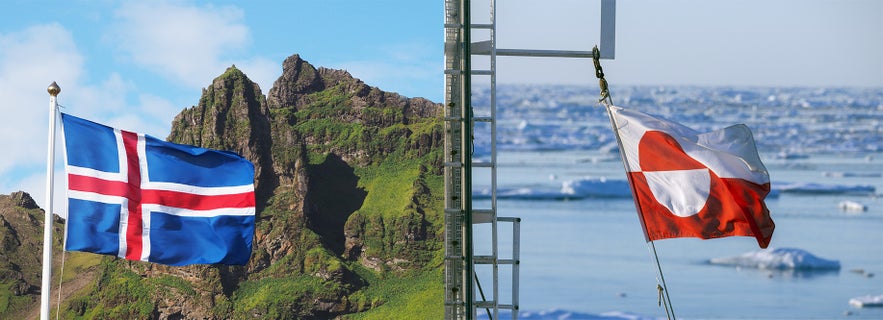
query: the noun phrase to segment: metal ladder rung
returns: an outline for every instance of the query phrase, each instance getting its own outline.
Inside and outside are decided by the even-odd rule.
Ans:
[[[472,167],[485,168],[491,168],[495,167],[495,164],[492,162],[473,162]]]
[[[474,75],[491,75],[492,73],[492,71],[490,70],[472,70],[471,74]]]
[[[490,168],[495,167],[495,164],[491,162],[474,162],[471,167],[486,168]],[[447,167],[461,168],[463,166],[462,162],[456,161],[458,162],[444,162],[444,166]]]
[[[462,27],[462,25],[458,23],[445,23],[444,26],[444,28],[451,29],[458,29]]]
[[[479,117],[473,117],[473,121],[476,122],[493,122],[494,120],[495,119],[489,116],[481,116]]]
[[[477,210],[473,209],[473,216],[472,223],[475,224],[485,223],[489,223],[493,222],[494,211],[490,209],[481,209]]]
[[[464,258],[463,256],[459,255],[453,255],[449,256],[445,256],[445,259],[448,260],[463,260]]]
[[[458,69],[445,69],[444,72],[444,74],[457,75],[459,75],[463,73],[463,71]]]
[[[465,302],[461,301],[445,301],[445,305],[448,306],[465,306]]]
[[[474,305],[478,308],[493,308],[495,304],[496,301],[492,300],[487,300],[489,301],[476,301]],[[500,309],[518,310],[518,305],[506,304],[496,304],[497,308]]]
[[[494,264],[497,259],[494,256],[476,255],[473,258],[473,262],[476,264]]]
[[[445,162],[444,165],[446,167],[450,167],[459,168],[463,166],[461,162],[457,161],[459,162]]]
[[[492,24],[470,24],[470,27],[473,29],[493,29],[494,25]]]
[[[493,222],[494,218],[494,211],[491,209],[475,209],[471,212],[473,212],[473,217],[472,222],[473,224],[488,223]],[[443,211],[447,214],[462,214],[464,210],[448,208]]]
[[[487,264],[510,265],[515,265],[520,264],[520,260],[514,259],[502,259],[496,258],[492,256],[481,256],[477,255],[473,257],[473,262],[477,264]]]

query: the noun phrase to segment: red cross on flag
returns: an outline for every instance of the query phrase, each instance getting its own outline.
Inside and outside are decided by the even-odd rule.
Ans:
[[[656,118],[641,112],[610,106],[609,110],[620,145],[624,164],[647,241],[679,237],[694,237],[706,239],[734,236],[755,236],[761,249],[768,247],[775,226],[763,201],[770,190],[769,175],[758,154],[751,131],[747,126],[741,124],[706,133],[700,133],[680,124]]]

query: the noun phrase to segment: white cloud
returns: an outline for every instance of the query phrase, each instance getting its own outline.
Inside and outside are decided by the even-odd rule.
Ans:
[[[161,97],[148,94],[141,94],[138,98],[138,105],[128,107],[128,109],[140,111],[137,113],[117,113],[108,118],[104,123],[109,126],[125,130],[148,134],[161,139],[165,139],[169,132],[171,127],[171,120],[182,110],[171,102]]]
[[[83,58],[78,52],[70,32],[58,24],[48,24],[31,26],[22,30],[8,33],[0,33],[0,98],[0,107],[3,111],[3,117],[0,117],[0,141],[5,154],[0,159],[0,174],[3,178],[0,188],[5,192],[22,190],[21,180],[36,170],[45,170],[49,112],[49,96],[46,89],[52,81],[56,81],[62,85],[62,96],[66,92],[65,83],[75,83],[82,73]]]
[[[241,9],[231,6],[198,6],[169,3],[126,2],[116,12],[118,23],[111,33],[111,38],[119,47],[124,54],[135,63],[180,83],[196,88],[200,88],[230,65],[224,62],[224,56],[232,52],[241,51],[250,41],[249,29],[243,22],[244,13]]]
[[[132,107],[127,106],[126,98],[134,85],[115,73],[108,75],[105,80],[93,85],[84,82],[85,74],[84,58],[81,54],[70,31],[58,24],[28,26],[20,30],[0,34],[0,98],[0,107],[4,116],[0,118],[0,145],[5,153],[0,160],[0,194],[21,190],[31,193],[39,205],[44,206],[49,115],[49,96],[45,88],[55,80],[62,90],[57,99],[62,111],[113,125],[124,124],[126,128],[164,137],[168,131],[168,122],[178,110],[169,102],[156,96],[140,95],[138,106]],[[61,132],[56,129],[56,177],[63,176],[63,160]],[[55,187],[63,189],[65,183],[62,179]],[[63,198],[61,192],[56,192],[56,199]]]

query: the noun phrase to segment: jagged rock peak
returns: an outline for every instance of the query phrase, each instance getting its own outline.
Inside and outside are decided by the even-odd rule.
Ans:
[[[182,111],[174,119],[168,141],[215,149],[233,151],[245,157],[255,165],[256,189],[258,197],[267,196],[275,186],[275,176],[273,172],[270,151],[271,138],[269,114],[265,98],[257,84],[252,81],[240,70],[233,65],[225,70],[223,74],[214,79],[211,85],[204,89],[198,105]]]
[[[35,209],[39,207],[29,193],[22,191],[18,191],[10,194],[11,197],[15,205],[27,209]]]
[[[308,62],[302,59],[298,54],[294,54],[286,59],[283,63],[283,73],[274,83],[268,94],[267,98],[270,109],[293,106],[298,104],[297,98],[303,94],[321,91],[324,89],[324,84],[318,70]]]

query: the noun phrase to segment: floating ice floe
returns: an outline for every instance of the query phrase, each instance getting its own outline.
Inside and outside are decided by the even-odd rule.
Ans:
[[[531,188],[498,188],[497,193],[497,199],[510,199],[533,200],[561,200],[569,198],[560,192],[553,190],[542,190]],[[488,198],[491,196],[489,190],[482,190],[480,194],[475,195],[476,198]]]
[[[631,190],[626,180],[612,180],[604,178],[581,178],[579,179],[562,181],[560,190],[527,187],[515,188],[497,188],[497,199],[541,200],[558,200],[573,199],[596,198],[626,198],[631,197]],[[485,198],[490,198],[491,194],[489,189],[483,189],[473,191],[473,197],[478,199]]]
[[[779,159],[792,160],[801,159],[805,159],[809,158],[809,155],[800,153],[793,153],[785,152],[783,151],[776,154],[776,158]]]
[[[630,187],[627,180],[612,180],[604,178],[583,178],[579,179],[563,181],[561,191],[564,194],[582,197],[597,197],[614,198],[631,197],[632,195]]]
[[[628,312],[615,311],[598,314],[593,314],[574,311],[555,309],[543,311],[522,311],[518,313],[518,319],[535,320],[655,320],[660,318],[651,317]],[[499,314],[499,319],[511,319],[511,311],[504,311]],[[478,312],[478,319],[488,319],[486,312]]]
[[[849,300],[849,304],[856,307],[860,308],[867,307],[883,307],[883,295],[879,295],[875,296],[868,295],[866,296],[856,297]]]
[[[826,177],[832,177],[836,178],[851,177],[874,178],[875,177],[880,178],[883,174],[874,172],[823,172],[822,175]]]
[[[831,184],[809,183],[785,183],[783,184],[774,185],[773,188],[783,193],[808,194],[857,194],[866,195],[875,193],[875,187],[870,185],[841,185]]]
[[[845,201],[841,201],[838,205],[838,207],[841,211],[852,212],[862,212],[867,211],[867,206],[858,202],[849,200],[843,200]]]
[[[776,248],[745,253],[738,256],[709,259],[711,264],[755,268],[761,269],[784,270],[788,269],[799,270],[839,270],[841,266],[839,261],[820,258],[804,250],[795,248]]]

